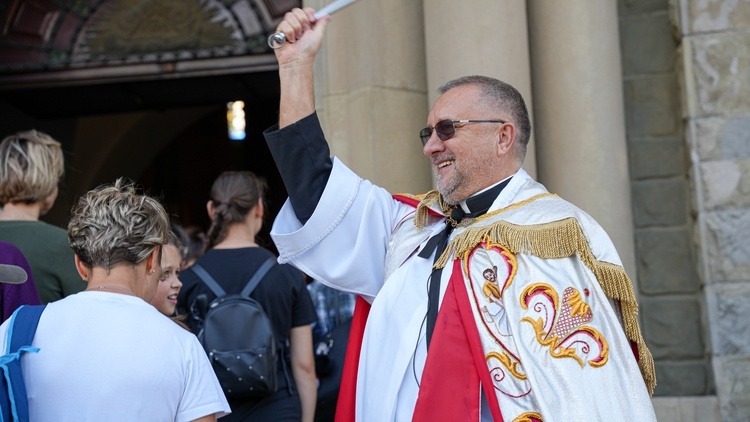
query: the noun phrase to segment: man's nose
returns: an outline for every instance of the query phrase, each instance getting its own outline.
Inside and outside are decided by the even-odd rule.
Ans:
[[[429,157],[430,156],[438,152],[442,152],[445,148],[444,142],[437,137],[437,131],[433,130],[428,140],[423,147],[423,154]]]

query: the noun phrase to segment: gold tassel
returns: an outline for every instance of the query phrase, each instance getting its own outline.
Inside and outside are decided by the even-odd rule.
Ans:
[[[456,257],[465,260],[470,252],[481,242],[486,241],[500,244],[517,254],[527,254],[546,259],[566,258],[577,254],[585,265],[593,272],[604,292],[608,297],[619,301],[626,337],[637,344],[639,357],[638,364],[650,395],[653,395],[656,381],[653,357],[647,347],[641,334],[638,322],[638,307],[631,281],[621,266],[597,260],[593,254],[577,220],[573,218],[567,218],[559,221],[529,226],[516,225],[502,220],[484,227],[469,228],[455,237],[435,264],[434,268],[443,268],[451,258]]]

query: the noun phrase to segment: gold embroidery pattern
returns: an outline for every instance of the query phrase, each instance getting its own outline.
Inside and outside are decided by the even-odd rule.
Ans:
[[[450,242],[444,253],[435,264],[436,269],[444,267],[450,258],[462,256],[488,237],[495,243],[501,244],[514,254],[528,254],[546,259],[566,258],[577,254],[583,263],[592,271],[607,297],[617,300],[620,305],[626,337],[637,345],[638,364],[649,392],[652,396],[656,383],[654,360],[641,334],[638,321],[638,308],[631,281],[621,266],[598,260],[594,256],[577,220],[573,217],[542,224],[522,226],[503,221],[499,221],[483,227],[469,227]]]
[[[571,308],[571,315],[584,317],[583,316],[591,313],[589,305],[583,301],[580,294],[577,290],[571,288],[565,289],[567,294],[569,290],[573,290],[567,298],[567,302]]]
[[[500,245],[484,241],[467,254],[462,262],[462,270],[465,276],[464,280],[470,296],[471,304],[475,307],[478,327],[487,341],[493,342],[495,346],[486,351],[485,359],[493,384],[498,392],[508,397],[517,398],[530,394],[530,387],[522,364],[507,342],[512,335],[508,323],[503,296],[512,284],[516,274],[518,265],[514,254]]]
[[[543,422],[543,420],[541,414],[536,412],[527,412],[522,414],[515,418],[512,422]]]
[[[557,292],[549,285],[542,283],[536,283],[525,288],[521,295],[520,302],[523,309],[528,310],[531,305],[533,311],[541,316],[536,319],[525,317],[521,320],[530,323],[534,328],[537,339],[542,346],[549,347],[550,355],[555,358],[574,358],[583,368],[586,364],[580,355],[588,358],[593,352],[593,357],[587,361],[592,367],[601,367],[607,363],[609,353],[607,341],[599,331],[586,325],[593,320],[593,314],[588,304],[583,301],[579,292],[571,287],[566,288],[560,303]]]
[[[474,250],[467,253],[463,260],[463,270],[468,279],[470,288],[483,322],[487,331],[498,343],[502,345],[502,338],[510,333],[503,333],[503,329],[498,324],[504,314],[503,294],[511,286],[517,271],[517,263],[515,255],[502,246],[488,242],[482,242]],[[477,265],[480,269],[485,266],[481,273],[484,280],[481,284],[474,281],[471,267]],[[497,255],[501,258],[500,262],[493,262],[492,255]],[[481,254],[481,259],[472,259],[475,254]],[[498,276],[498,265],[502,270]],[[477,291],[481,289],[481,295]],[[486,267],[488,264],[492,268]],[[478,273],[474,269],[474,274]]]
[[[483,272],[483,276],[485,281],[482,287],[483,294],[490,300],[502,300],[502,296],[507,288],[511,285],[516,274],[518,265],[514,254],[501,245],[491,242],[488,236],[473,250],[465,252],[462,258],[464,274],[469,274],[469,255],[481,249],[485,251],[493,249],[499,250],[499,253],[507,266],[509,275],[501,286],[497,278],[497,266],[493,264],[493,268],[486,268]]]
[[[491,364],[491,360],[494,359],[498,360],[513,376],[521,380],[526,380],[527,376],[522,372],[522,368],[519,368],[519,362],[511,357],[507,352],[498,353],[493,351],[487,354],[485,358],[492,378],[495,383],[500,383],[505,375],[497,367]]]
[[[465,219],[459,226],[467,229],[455,237],[435,264],[435,268],[443,268],[449,260],[462,255],[473,248],[488,236],[493,241],[504,245],[513,253],[530,254],[544,259],[563,258],[578,255],[583,263],[592,271],[607,297],[619,301],[626,337],[637,345],[638,365],[650,395],[654,393],[656,378],[653,358],[641,334],[638,321],[638,306],[630,279],[621,266],[598,260],[594,256],[577,220],[571,217],[552,222],[526,226],[500,221],[481,227],[470,227],[474,223],[479,223],[503,213],[528,205],[538,200],[558,197],[553,194],[543,193],[487,214],[477,219]],[[428,207],[443,209],[443,214],[447,214],[449,208],[438,191],[434,190],[416,197],[420,200],[415,219],[415,226],[420,230],[428,223]]]

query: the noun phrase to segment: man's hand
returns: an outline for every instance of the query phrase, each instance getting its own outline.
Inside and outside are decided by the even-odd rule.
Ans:
[[[309,65],[311,64],[320,48],[327,23],[330,19],[329,14],[317,20],[314,15],[315,11],[311,8],[302,9],[296,8],[291,11],[287,12],[283,20],[277,27],[277,32],[281,32],[285,34],[286,38],[286,43],[280,48],[275,51],[280,68],[299,65]]]

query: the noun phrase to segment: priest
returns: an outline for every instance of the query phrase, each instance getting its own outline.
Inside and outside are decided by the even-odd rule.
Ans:
[[[378,421],[557,421],[590,420],[655,421],[651,398],[655,384],[653,360],[640,333],[634,291],[609,236],[588,214],[544,188],[521,169],[531,130],[527,108],[516,88],[487,76],[467,76],[444,83],[419,135],[424,155],[431,161],[438,189],[419,195],[394,195],[362,178],[331,155],[315,112],[312,67],[330,17],[315,18],[312,8],[289,12],[276,30],[285,34],[288,43],[277,51],[281,92],[279,124],[264,133],[290,196],[274,222],[271,234],[283,261],[289,263],[325,284],[360,296],[354,321],[362,324],[352,330],[337,420]]]

